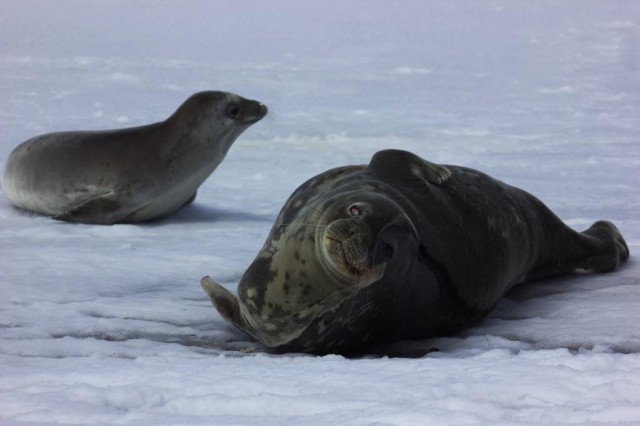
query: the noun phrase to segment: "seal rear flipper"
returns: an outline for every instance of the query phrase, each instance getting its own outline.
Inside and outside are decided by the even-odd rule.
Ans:
[[[367,169],[381,175],[392,174],[395,176],[402,175],[408,175],[409,180],[420,180],[429,184],[441,185],[447,181],[451,175],[451,171],[447,167],[433,163],[423,159],[412,153],[400,150],[391,149],[377,152],[372,158]]]
[[[629,259],[629,249],[621,233],[611,222],[602,220],[596,222],[584,232],[577,232],[566,227],[555,233],[557,239],[552,244],[548,244],[541,259],[533,270],[528,275],[525,281],[536,281],[562,275],[580,270],[597,273],[604,273],[613,271]]]
[[[619,230],[611,222],[602,220],[596,222],[589,228],[581,233],[595,240],[597,248],[593,256],[587,258],[580,266],[590,271],[597,272],[609,272],[614,270],[622,263],[628,260],[630,253],[627,245]]]
[[[122,205],[114,198],[115,192],[108,192],[92,199],[68,211],[54,217],[54,219],[72,222],[95,224],[112,224],[118,222],[128,215],[129,212],[122,212]]]
[[[216,309],[224,319],[248,334],[253,336],[251,332],[252,328],[244,319],[241,314],[238,300],[236,296],[216,282],[208,276],[206,276],[201,279],[201,285]]]

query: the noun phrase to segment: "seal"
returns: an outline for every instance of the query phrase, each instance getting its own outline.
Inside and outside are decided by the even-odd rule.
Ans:
[[[198,188],[222,161],[236,138],[250,126],[266,116],[267,108],[259,102],[245,99],[235,94],[217,91],[206,91],[193,94],[165,121],[139,127],[104,131],[76,131],[52,133],[38,136],[24,142],[13,150],[6,164],[3,179],[3,188],[8,199],[17,207],[72,222],[103,224],[142,222],[166,216],[194,200]]]
[[[237,297],[207,276],[200,282],[216,308],[224,318],[265,345],[278,351],[360,354],[373,344],[454,334],[477,323],[488,315],[507,291],[516,284],[552,277],[582,269],[595,272],[611,272],[629,257],[627,245],[616,227],[608,221],[598,221],[583,233],[572,230],[534,196],[470,168],[434,164],[406,151],[388,150],[375,153],[368,166],[348,166],[330,170],[311,179],[299,187],[286,202],[264,245],[239,282]]]

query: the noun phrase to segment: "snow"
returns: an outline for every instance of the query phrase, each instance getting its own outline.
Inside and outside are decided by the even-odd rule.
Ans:
[[[196,202],[170,218],[150,224],[102,226],[68,224],[14,209],[1,194],[0,208],[0,422],[40,424],[354,424],[640,424],[640,268],[635,258],[640,249],[640,142],[640,6],[629,1],[565,1],[511,2],[507,0],[404,2],[341,0],[318,2],[93,1],[69,0],[63,2],[4,0],[0,18],[0,167],[17,144],[39,133],[73,129],[103,129],[144,124],[164,119],[193,92],[210,89],[231,91],[268,104],[271,114],[242,135],[212,177],[202,186]],[[383,349],[387,355],[348,359],[339,356],[271,355],[228,324],[213,310],[198,281],[209,274],[232,290],[262,244],[285,199],[301,182],[331,167],[367,162],[376,150],[392,147],[410,150],[432,161],[473,167],[534,193],[571,226],[581,230],[600,218],[614,221],[626,238],[633,258],[617,272],[603,275],[579,274],[512,290],[486,322],[456,337],[396,344]]]

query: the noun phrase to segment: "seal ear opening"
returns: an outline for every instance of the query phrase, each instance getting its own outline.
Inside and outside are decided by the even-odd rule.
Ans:
[[[224,319],[245,332],[251,335],[251,329],[241,314],[238,300],[236,296],[216,282],[209,276],[206,276],[201,279],[201,285],[216,309]]]

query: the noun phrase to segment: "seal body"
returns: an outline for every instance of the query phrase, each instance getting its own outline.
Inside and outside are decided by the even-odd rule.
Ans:
[[[67,221],[104,224],[147,221],[167,215],[194,200],[198,188],[220,163],[237,137],[252,124],[260,120],[268,112],[264,105],[231,93],[208,91],[193,94],[165,121],[140,127],[106,131],[75,131],[46,134],[31,139],[16,147],[9,157],[5,167],[3,182],[4,192],[11,202],[18,207]]]
[[[488,315],[505,293],[515,284],[551,277],[581,269],[597,272],[613,271],[630,254],[622,236],[610,222],[599,221],[582,233],[570,229],[539,200],[526,192],[468,168],[436,165],[405,151],[389,150],[376,153],[368,166],[349,166],[331,170],[313,178],[298,188],[285,204],[263,247],[240,281],[237,297],[206,276],[201,283],[222,316],[267,346],[280,351],[298,351],[316,353],[351,353],[364,351],[370,344],[453,334],[476,323]]]

